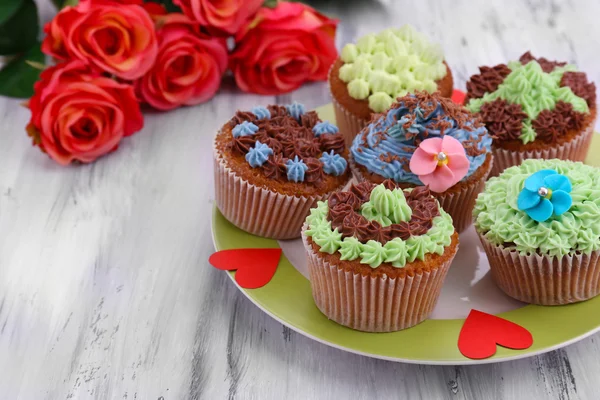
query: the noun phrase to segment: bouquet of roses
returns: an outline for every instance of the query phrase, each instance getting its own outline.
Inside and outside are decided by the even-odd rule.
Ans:
[[[168,12],[161,3],[138,0],[80,0],[78,5],[65,7],[44,28],[45,37],[41,46],[42,51],[54,59],[56,64],[44,70],[34,88],[34,94],[27,103],[32,115],[26,130],[36,145],[58,163],[66,165],[74,161],[90,162],[107,153],[116,150],[121,139],[138,131],[143,127],[142,105],[159,110],[168,110],[184,105],[193,105],[207,101],[218,91],[223,76],[230,69],[239,88],[248,93],[275,94],[293,91],[305,82],[325,79],[329,68],[337,56],[334,41],[337,22],[300,3],[278,2],[272,7],[263,6],[262,0],[240,0],[223,3],[210,0],[173,0],[175,11]]]

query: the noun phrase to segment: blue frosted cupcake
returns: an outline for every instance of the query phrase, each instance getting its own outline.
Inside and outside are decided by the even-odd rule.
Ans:
[[[354,140],[351,148],[350,163],[354,176],[360,181],[369,181],[373,183],[380,183],[387,179],[391,179],[400,187],[405,188],[423,185],[428,185],[444,210],[451,215],[458,233],[470,225],[472,219],[471,212],[476,196],[482,190],[492,166],[491,144],[492,140],[487,131],[469,111],[436,93],[419,92],[400,98],[385,113],[376,115]]]

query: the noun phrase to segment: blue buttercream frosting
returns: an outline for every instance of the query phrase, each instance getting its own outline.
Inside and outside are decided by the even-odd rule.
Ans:
[[[295,182],[303,182],[305,177],[305,173],[308,167],[302,160],[295,156],[293,160],[290,159],[286,161],[287,175],[288,180]]]
[[[347,161],[342,157],[338,154],[335,154],[333,150],[328,153],[326,151],[319,160],[323,163],[323,170],[326,174],[331,175],[338,176],[342,175],[345,171],[347,167]]]
[[[256,141],[254,148],[250,148],[248,153],[245,156],[246,161],[249,163],[252,168],[260,167],[266,162],[269,156],[273,154],[273,150],[267,145],[260,142],[261,141]]]
[[[286,106],[286,108],[289,114],[295,119],[299,121],[301,116],[305,113],[305,106],[302,104],[295,102],[291,104]]]
[[[339,131],[338,127],[327,121],[322,121],[324,122],[318,122],[312,129],[315,136],[319,136],[323,134],[335,134],[339,132]]]
[[[232,130],[232,133],[235,138],[237,138],[241,136],[249,136],[255,134],[258,130],[260,128],[251,122],[245,121],[240,124],[236,125]]]
[[[257,106],[253,108],[252,107],[251,111],[259,120],[266,119],[270,119],[271,117],[270,111],[265,107],[259,106]]]
[[[441,137],[440,121],[446,121],[447,126],[444,130],[444,135],[449,135],[458,140],[465,146],[469,163],[469,170],[463,180],[469,177],[484,163],[486,156],[491,150],[492,140],[484,126],[474,127],[473,121],[469,121],[460,126],[456,120],[447,115],[442,106],[434,97],[429,96],[424,101],[428,101],[427,105],[421,103],[410,108],[403,102],[392,106],[387,112],[372,122],[355,138],[351,147],[351,153],[356,163],[362,165],[370,172],[395,181],[419,185],[423,184],[416,175],[411,172],[408,167],[411,158],[419,143],[426,138]],[[432,101],[436,103],[433,111],[427,112],[422,106],[430,105]]]

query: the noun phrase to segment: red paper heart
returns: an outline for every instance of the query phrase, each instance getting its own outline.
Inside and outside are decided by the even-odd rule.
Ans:
[[[459,334],[458,345],[460,352],[466,357],[473,359],[483,359],[493,356],[496,352],[496,344],[507,348],[520,350],[525,349],[531,346],[533,342],[533,338],[531,334],[528,330],[521,326],[505,319],[473,309],[472,309],[466,320]]]
[[[451,100],[457,104],[462,105],[464,104],[464,102],[466,95],[465,93],[459,90],[455,89],[454,88],[451,98]]]
[[[273,277],[278,266],[282,251],[281,248],[249,248],[247,249],[237,249],[223,250],[215,253],[210,256],[209,261],[215,268],[228,271],[237,270],[235,277],[236,282],[243,288],[252,289],[261,287],[267,284]]]

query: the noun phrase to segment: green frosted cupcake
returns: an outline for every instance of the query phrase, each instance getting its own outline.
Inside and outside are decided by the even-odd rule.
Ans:
[[[530,160],[524,161],[521,165],[508,168],[499,176],[490,179],[486,184],[485,190],[478,196],[473,214],[476,228],[488,257],[493,278],[501,289],[510,296],[528,303],[547,305],[558,305],[582,301],[597,296],[600,292],[600,170],[577,162],[558,160]]]

